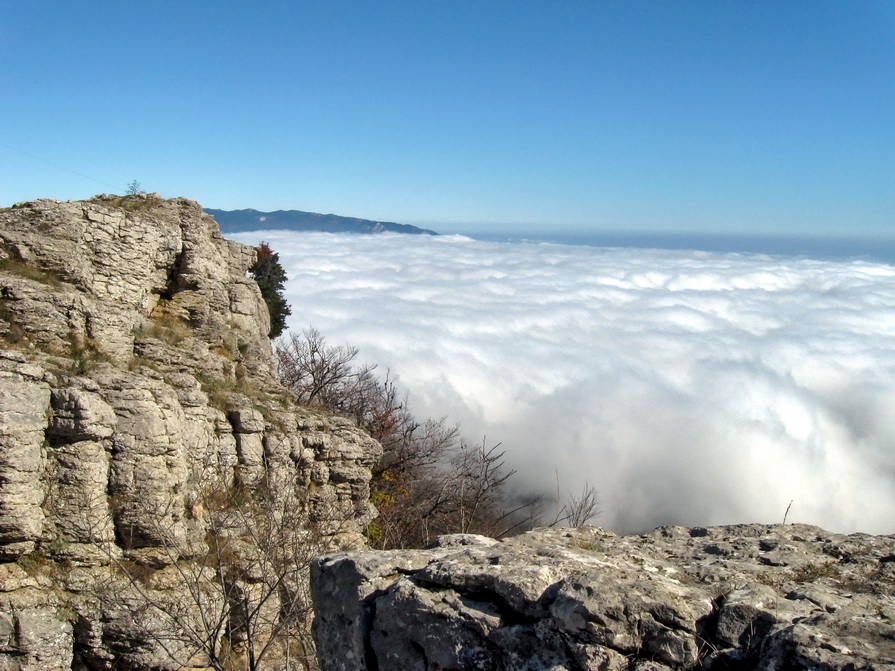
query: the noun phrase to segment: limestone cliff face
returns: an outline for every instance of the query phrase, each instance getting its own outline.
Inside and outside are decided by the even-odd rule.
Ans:
[[[837,535],[809,525],[755,525],[709,528],[664,527],[642,536],[620,537],[598,528],[542,529],[500,541],[478,536],[444,536],[428,550],[344,553],[315,560],[311,574],[320,664],[322,671],[476,669],[482,671],[660,671],[694,669],[790,671],[895,669],[895,536]]]
[[[164,668],[164,655],[136,635],[128,642],[129,613],[104,609],[85,586],[109,566],[109,551],[134,560],[176,540],[177,547],[204,542],[209,516],[197,511],[197,485],[211,468],[233,484],[279,483],[309,505],[309,517],[328,527],[332,542],[353,546],[374,512],[369,505],[369,468],[379,456],[381,446],[346,421],[291,406],[273,373],[268,314],[254,281],[246,277],[255,250],[222,237],[214,220],[194,201],[141,195],[124,198],[103,196],[84,202],[35,201],[0,210],[0,669]],[[153,562],[164,565],[163,553],[155,552]]]

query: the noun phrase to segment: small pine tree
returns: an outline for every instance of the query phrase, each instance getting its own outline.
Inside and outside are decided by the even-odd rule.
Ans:
[[[268,336],[273,339],[282,334],[286,327],[286,317],[291,314],[291,309],[283,295],[283,291],[287,276],[279,261],[279,257],[266,242],[262,242],[255,248],[257,253],[257,261],[248,271],[257,283],[270,314],[271,327]]]

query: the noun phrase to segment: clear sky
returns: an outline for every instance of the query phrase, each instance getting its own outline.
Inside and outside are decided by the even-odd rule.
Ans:
[[[102,192],[123,192],[131,179],[167,197],[185,195],[213,208],[299,209],[430,226],[440,231],[606,229],[610,230],[810,234],[895,235],[895,1],[610,2],[591,0],[268,1],[90,2],[5,2],[0,12],[0,205],[41,197],[76,199]]]

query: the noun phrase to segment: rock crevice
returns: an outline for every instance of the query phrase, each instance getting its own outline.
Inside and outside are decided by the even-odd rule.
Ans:
[[[502,541],[472,536],[441,537],[434,547],[421,551],[343,553],[321,558],[312,563],[312,589],[317,617],[314,627],[322,671],[373,669],[575,670],[746,669],[895,669],[895,574],[889,558],[895,545],[893,536],[839,535],[806,525],[743,525],[705,529],[665,527],[643,536],[618,537],[599,528],[541,529]]]
[[[214,220],[194,201],[142,194],[130,197],[101,196],[86,202],[35,201],[0,210],[0,669],[172,668],[176,666],[121,604],[101,604],[93,587],[107,576],[113,559],[157,577],[159,599],[176,593],[176,581],[163,579],[173,562],[201,555],[212,519],[204,490],[211,473],[229,487],[264,487],[273,483],[308,508],[307,516],[334,547],[362,545],[361,532],[376,513],[369,504],[369,473],[382,448],[348,421],[293,406],[273,373],[268,314],[256,283],[245,274],[256,258],[253,248],[222,238]]]

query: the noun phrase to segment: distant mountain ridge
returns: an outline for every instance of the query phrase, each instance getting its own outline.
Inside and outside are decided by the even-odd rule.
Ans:
[[[438,235],[437,232],[410,225],[369,220],[332,214],[320,214],[295,210],[280,210],[272,212],[264,212],[253,209],[247,209],[230,211],[206,208],[205,212],[213,216],[216,220],[222,233],[231,233],[262,230],[323,231],[321,232],[372,234],[384,232],[393,232],[407,234],[417,234]]]

